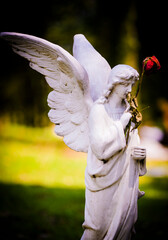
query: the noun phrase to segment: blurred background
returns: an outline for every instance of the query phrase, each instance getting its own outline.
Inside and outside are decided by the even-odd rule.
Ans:
[[[5,1],[1,3],[0,26],[0,32],[9,31],[25,33],[40,37],[57,44],[72,53],[73,36],[78,33],[82,33],[109,63],[112,67],[120,63],[131,65],[141,73],[142,61],[148,56],[156,55],[162,67],[158,72],[144,78],[139,101],[143,116],[143,123],[139,130],[141,138],[141,144],[147,148],[147,162],[148,172],[145,177],[140,178],[140,189],[146,191],[146,196],[139,201],[139,218],[136,226],[137,234],[134,239],[166,239],[167,231],[168,169],[168,95],[167,91],[168,61],[168,35],[165,29],[167,22],[167,2],[133,1],[129,0],[125,1],[79,0],[69,0],[40,2],[30,0],[22,3]],[[0,39],[0,59],[1,63],[0,86],[0,201],[0,232],[3,239],[79,239],[82,234],[82,225],[84,210],[84,173],[86,165],[86,154],[77,153],[66,147],[62,140],[54,135],[54,126],[49,121],[47,114],[49,110],[46,100],[50,89],[41,75],[29,68],[27,61],[13,53],[9,45]]]

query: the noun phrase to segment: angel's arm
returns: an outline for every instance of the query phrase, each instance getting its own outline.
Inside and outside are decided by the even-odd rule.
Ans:
[[[89,131],[90,146],[93,152],[99,160],[107,160],[109,159],[119,151],[123,149],[126,145],[124,131],[122,123],[119,121],[114,121],[110,119],[104,108],[105,107],[101,104],[95,104],[92,108],[89,118]]]

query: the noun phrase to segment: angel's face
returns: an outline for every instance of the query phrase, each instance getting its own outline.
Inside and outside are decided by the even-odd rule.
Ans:
[[[127,97],[128,93],[131,93],[133,85],[133,83],[131,82],[127,82],[129,83],[120,84],[116,85],[114,91],[116,95],[118,95],[119,98],[124,99]]]

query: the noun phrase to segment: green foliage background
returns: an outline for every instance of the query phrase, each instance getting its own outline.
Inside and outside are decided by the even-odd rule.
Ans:
[[[167,99],[167,79],[168,69],[167,48],[168,36],[164,30],[165,22],[167,21],[166,12],[167,7],[165,2],[160,1],[159,4],[149,2],[133,1],[129,0],[120,2],[119,0],[115,2],[98,0],[77,0],[47,1],[44,5],[39,1],[33,1],[31,0],[26,2],[24,6],[15,1],[11,2],[6,1],[1,5],[0,24],[0,31],[12,31],[30,34],[44,38],[61,46],[71,53],[72,52],[73,36],[77,33],[83,33],[93,45],[108,61],[112,67],[117,64],[122,63],[129,64],[137,69],[140,73],[142,61],[145,57],[155,55],[160,61],[162,68],[157,74],[151,76],[143,81],[141,96],[141,100],[142,108],[149,105],[151,108],[144,112],[144,121],[151,120],[161,124],[161,113],[158,105],[158,101],[161,97]],[[13,121],[32,126],[46,126],[49,122],[47,118],[47,114],[48,110],[46,100],[49,89],[42,76],[29,68],[27,61],[13,53],[9,46],[1,40],[0,45],[1,74],[0,75],[0,103],[1,107],[0,116],[8,118]]]

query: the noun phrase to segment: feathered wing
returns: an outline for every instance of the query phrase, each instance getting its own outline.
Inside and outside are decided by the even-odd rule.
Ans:
[[[14,52],[27,59],[30,61],[30,67],[44,75],[46,80],[50,87],[54,89],[48,96],[48,104],[51,109],[48,115],[52,123],[55,123],[55,131],[57,135],[64,137],[65,144],[71,148],[77,151],[87,152],[89,143],[88,136],[88,125],[89,105],[91,102],[89,94],[89,88],[88,77],[86,71],[72,55],[59,46],[42,39],[30,35],[15,33],[1,33],[1,37],[8,41],[12,46]]]
[[[93,100],[94,101],[95,101],[100,97],[101,97],[107,85],[108,78],[111,71],[111,68],[107,61],[99,54],[85,37],[84,35],[80,34],[76,34],[74,37],[73,54],[80,64],[84,67],[87,72],[89,77],[90,89],[90,93]]]

